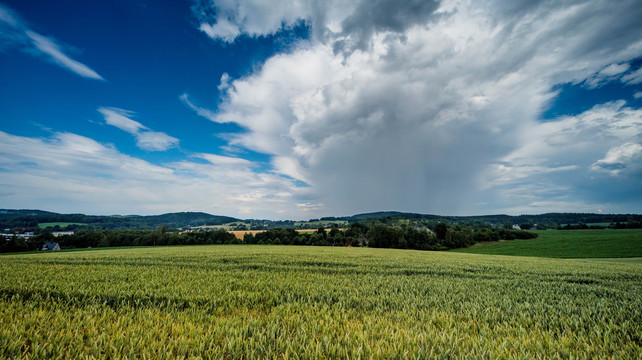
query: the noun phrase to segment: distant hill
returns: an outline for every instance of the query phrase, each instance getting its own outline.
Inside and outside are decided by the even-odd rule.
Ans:
[[[586,223],[584,224],[605,223],[615,223],[620,222],[624,223],[633,221],[642,222],[642,215],[636,214],[604,214],[582,213],[549,213],[534,215],[522,215],[514,216],[502,214],[492,215],[464,216],[448,216],[390,211],[376,212],[359,214],[347,217],[333,218],[322,218],[327,219],[345,220],[351,222],[355,222],[371,220],[394,219],[423,220],[443,222],[454,224],[471,225],[482,225],[501,226],[507,223],[514,224],[521,224],[525,223],[536,224],[548,224],[555,223],[560,225]]]
[[[351,216],[346,218],[346,220],[353,222],[372,219],[392,218],[409,219],[425,219],[429,220],[433,219],[436,220],[448,218],[448,217],[436,215],[425,214],[411,213],[407,213],[395,211],[379,211],[381,212],[364,213]]]
[[[89,227],[111,229],[131,228],[136,229],[152,229],[163,225],[171,227],[178,227],[208,225],[218,225],[231,222],[238,221],[238,219],[231,217],[213,215],[201,212],[183,212],[149,216],[131,215],[121,216],[117,215],[111,216],[102,216],[78,214],[62,214],[38,210],[20,210],[0,209],[0,229],[28,227],[36,227],[40,223],[67,223],[84,224]]]
[[[226,216],[213,215],[201,212],[181,212],[150,216],[132,215],[124,215],[102,216],[79,214],[62,214],[39,210],[22,210],[0,209],[0,231],[4,229],[32,228],[44,223],[53,223],[70,224],[69,227],[85,227],[111,229],[154,229],[162,225],[174,228],[208,225],[218,225],[234,222],[240,222],[251,223],[259,229],[279,227],[287,228],[294,227],[297,222],[299,227],[306,228],[306,223],[289,221],[243,220]],[[448,216],[390,211],[381,211],[342,217],[327,217],[312,220],[310,226],[317,227],[319,221],[326,222],[330,224],[334,221],[346,221],[350,223],[369,221],[378,221],[393,224],[400,220],[408,220],[426,225],[434,224],[441,222],[471,226],[489,226],[498,227],[508,224],[557,224],[561,226],[568,224],[623,223],[642,222],[642,215],[630,214],[553,213],[534,215],[526,215],[512,216],[503,214],[495,215],[463,216]]]

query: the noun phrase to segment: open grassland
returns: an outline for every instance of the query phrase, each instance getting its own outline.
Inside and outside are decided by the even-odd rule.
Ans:
[[[385,249],[239,245],[144,248],[12,255],[0,257],[0,358],[277,358],[290,359],[349,358],[353,359],[384,358],[642,358],[642,265],[589,260],[565,260]]]
[[[504,241],[478,244],[468,248],[451,250],[457,252],[503,255],[528,256],[558,258],[610,258],[633,257],[642,257],[642,229],[602,229],[600,230],[549,230],[535,231],[539,235],[536,239]]]

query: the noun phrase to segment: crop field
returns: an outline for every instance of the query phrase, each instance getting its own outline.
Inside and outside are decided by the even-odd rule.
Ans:
[[[642,264],[588,260],[568,260],[385,249],[242,245],[114,249],[87,251],[9,255],[0,257],[0,358],[269,358],[292,359],[346,358],[355,359],[392,358],[642,358]]]
[[[245,230],[241,231],[227,231],[231,233],[236,236],[235,237],[239,239],[243,239],[246,233],[251,233],[249,234],[255,235],[258,233],[264,232],[266,230]]]
[[[537,239],[504,241],[498,242],[478,244],[468,248],[452,250],[458,252],[504,255],[529,256],[557,258],[610,258],[633,257],[642,257],[642,229],[602,229],[598,230],[550,230],[536,231],[538,235]]]
[[[243,239],[246,233],[251,233],[249,234],[255,235],[259,233],[265,232],[266,230],[236,230],[232,231],[227,231],[235,235],[235,237],[239,239]],[[313,233],[317,232],[318,229],[296,229],[295,231],[299,233]],[[341,230],[346,230],[344,229],[338,229]]]

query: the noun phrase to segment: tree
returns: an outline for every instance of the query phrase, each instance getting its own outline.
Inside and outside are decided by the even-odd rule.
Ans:
[[[316,232],[318,233],[315,233],[310,236],[310,243],[313,245],[319,246],[323,246],[327,245],[324,235],[320,234],[322,233]]]
[[[409,226],[404,229],[404,239],[407,243],[407,248],[424,250],[429,249],[435,248],[436,242],[435,236],[425,230],[418,230],[410,226]]]
[[[525,222],[527,223],[523,223],[519,225],[520,227],[520,229],[525,230],[530,230],[533,226],[533,224],[531,223]]]
[[[474,243],[473,237],[470,228],[462,228],[457,227],[448,229],[443,244],[446,247],[451,249],[468,247]]]
[[[435,230],[435,234],[438,240],[444,240],[446,236],[446,234],[448,230],[448,225],[445,223],[441,222],[435,225],[435,227],[434,232]]]
[[[399,248],[401,245],[401,240],[403,237],[403,231],[399,228],[388,226],[383,224],[377,223],[371,227],[366,236],[367,236],[370,247],[387,248]]]
[[[248,244],[255,244],[256,242],[256,240],[253,234],[249,232],[247,232],[246,234],[245,232],[243,239],[243,243]]]

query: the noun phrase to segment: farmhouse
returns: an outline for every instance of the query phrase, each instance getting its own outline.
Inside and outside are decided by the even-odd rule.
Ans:
[[[56,242],[48,242],[44,244],[41,250],[45,251],[48,250],[60,250],[60,247],[58,243]]]

